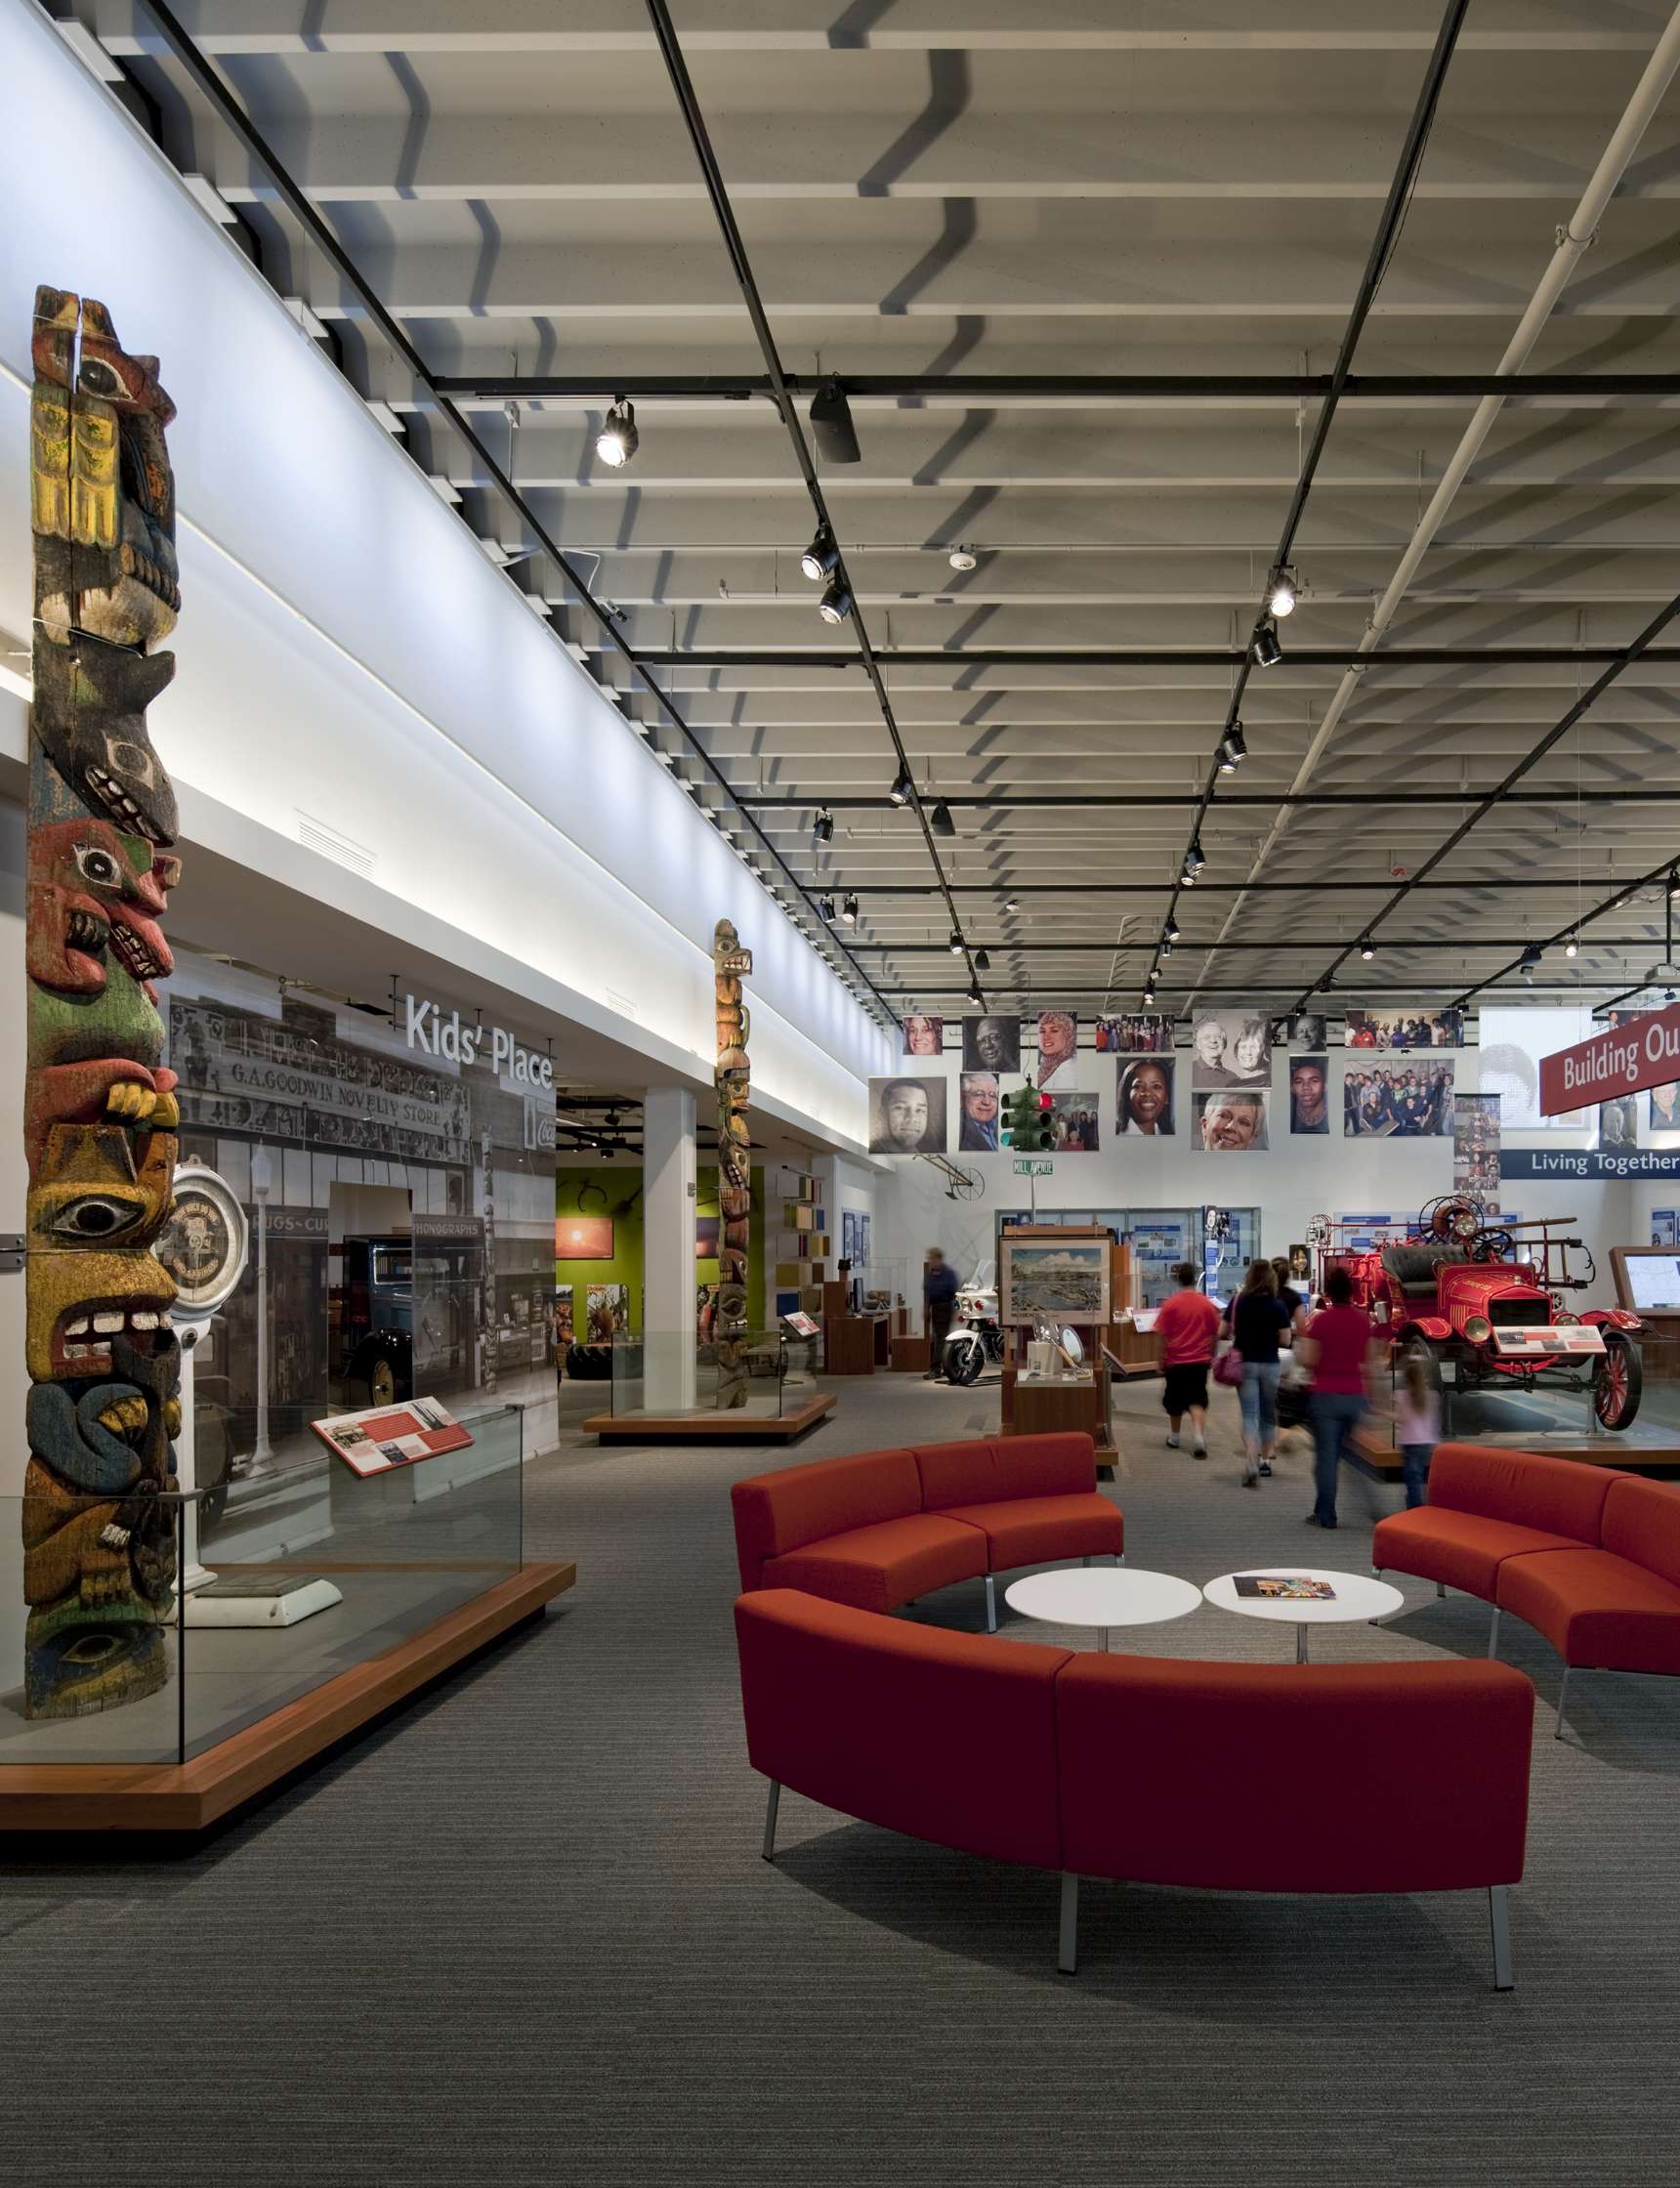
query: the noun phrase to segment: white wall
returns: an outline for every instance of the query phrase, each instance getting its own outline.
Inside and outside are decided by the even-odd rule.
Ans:
[[[1270,1257],[1304,1240],[1313,1214],[1414,1212],[1430,1198],[1452,1190],[1452,1139],[1341,1138],[1344,1069],[1402,1067],[1405,1058],[1331,1049],[1329,1136],[1288,1135],[1287,1057],[1276,1051],[1268,1150],[1240,1155],[1202,1153],[1192,1131],[1189,1049],[1177,1050],[1175,1135],[1152,1140],[1113,1134],[1117,1069],[1127,1060],[1081,1049],[1077,1086],[1097,1099],[1101,1135],[1099,1153],[1056,1156],[1053,1176],[1037,1181],[1037,1211],[1052,1222],[1057,1210],[1198,1207],[1206,1203],[1261,1208],[1261,1246]],[[950,1200],[933,1164],[896,1157],[875,1197],[876,1253],[908,1260],[913,1279],[927,1245],[939,1244],[965,1278],[992,1252],[998,1211],[1029,1206],[1029,1180],[1013,1174],[1011,1155],[952,1154],[951,1160],[985,1180],[982,1198]],[[1602,1280],[1593,1300],[1611,1303],[1608,1247],[1633,1240],[1635,1187],[1625,1182],[1560,1185],[1512,1181],[1503,1187],[1504,1207],[1529,1216],[1574,1216],[1598,1262]],[[952,1137],[957,1131],[960,1056],[949,1049],[940,1061],[901,1059],[906,1072],[947,1076]],[[1478,1055],[1472,1047],[1455,1056],[1457,1090],[1476,1091]],[[1582,1134],[1512,1135],[1512,1145],[1581,1146]],[[1430,1065],[1455,1061],[1453,1052],[1430,1051]],[[1680,1180],[1662,1203],[1680,1205]],[[1021,1081],[1004,1076],[1004,1092]]]
[[[862,1077],[884,1066],[885,1040],[596,687],[535,616],[156,151],[32,7],[0,10],[0,64],[9,124],[0,141],[0,628],[25,637],[30,613],[27,452],[28,344],[34,289],[42,279],[101,298],[131,349],[157,354],[180,415],[169,436],[179,493],[183,600],[176,683],[149,713],[152,735],[176,779],[296,844],[300,812],[327,821],[370,853],[397,923],[411,905],[611,1010],[633,1047],[642,1028],[710,1067],[713,1039],[709,951],[713,920],[730,915],[754,952],[754,1079],[766,1095],[843,1145],[862,1134]]]

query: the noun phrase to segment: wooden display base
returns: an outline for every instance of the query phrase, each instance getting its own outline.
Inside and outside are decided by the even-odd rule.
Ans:
[[[926,1336],[895,1335],[891,1341],[890,1368],[896,1372],[927,1372],[931,1365],[931,1339]]]
[[[1482,1432],[1464,1439],[1481,1448],[1507,1449],[1657,1478],[1680,1477],[1680,1438],[1670,1429],[1654,1427],[1648,1430],[1637,1420],[1630,1430],[1617,1434],[1564,1431]],[[1398,1484],[1404,1480],[1402,1456],[1380,1431],[1355,1434],[1358,1466],[1371,1478]]]
[[[0,1831],[63,1830],[198,1832],[264,1792],[337,1743],[527,1620],[576,1581],[574,1563],[533,1563],[442,1617],[425,1630],[357,1664],[183,1765],[147,1764],[0,1765]]]
[[[815,1395],[796,1409],[778,1415],[756,1414],[738,1410],[690,1414],[598,1413],[587,1417],[581,1424],[584,1431],[596,1435],[601,1443],[701,1442],[718,1443],[789,1443],[806,1433],[836,1405],[834,1393]]]

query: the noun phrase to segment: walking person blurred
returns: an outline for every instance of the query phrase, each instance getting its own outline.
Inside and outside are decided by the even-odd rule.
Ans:
[[[1425,1486],[1430,1457],[1441,1437],[1442,1416],[1441,1398],[1431,1376],[1428,1354],[1416,1343],[1404,1352],[1394,1410],[1394,1441],[1402,1455],[1407,1509],[1416,1508],[1426,1502]]]
[[[942,1249],[936,1246],[928,1248],[924,1271],[924,1297],[927,1329],[930,1342],[930,1368],[923,1379],[943,1379],[945,1346],[951,1327],[959,1283],[954,1272],[945,1261]]]
[[[1251,1261],[1241,1289],[1233,1301],[1227,1319],[1234,1344],[1244,1365],[1239,1391],[1246,1464],[1241,1483],[1246,1488],[1257,1488],[1260,1477],[1272,1475],[1277,1433],[1276,1401],[1281,1370],[1280,1344],[1290,1328],[1290,1309],[1279,1298],[1276,1275],[1269,1260]]]
[[[1329,1530],[1337,1527],[1336,1500],[1339,1466],[1367,1409],[1367,1377],[1374,1374],[1379,1357],[1378,1330],[1366,1312],[1353,1303],[1353,1281],[1347,1269],[1339,1265],[1330,1269],[1323,1287],[1326,1305],[1312,1317],[1297,1341],[1296,1354],[1311,1371],[1310,1409],[1315,1440],[1315,1506],[1307,1522]]]
[[[1162,1404],[1169,1420],[1168,1448],[1179,1449],[1182,1418],[1188,1410],[1192,1431],[1192,1456],[1197,1459],[1206,1459],[1205,1421],[1208,1399],[1208,1370],[1216,1350],[1221,1318],[1216,1304],[1197,1288],[1197,1273],[1191,1263],[1180,1263],[1172,1272],[1178,1287],[1157,1311],[1155,1327],[1159,1340],[1163,1377]]]

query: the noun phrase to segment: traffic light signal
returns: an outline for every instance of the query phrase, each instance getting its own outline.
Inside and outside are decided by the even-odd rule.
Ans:
[[[1005,1114],[1004,1144],[1021,1153],[1044,1152],[1050,1148],[1052,1140],[1050,1121],[1050,1096],[1038,1091],[1029,1083],[1007,1096],[1004,1103]]]

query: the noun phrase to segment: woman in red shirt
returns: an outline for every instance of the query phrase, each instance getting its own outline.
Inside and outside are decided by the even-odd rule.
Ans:
[[[1312,1317],[1296,1345],[1296,1357],[1311,1369],[1310,1410],[1315,1440],[1315,1507],[1307,1522],[1329,1530],[1337,1527],[1336,1498],[1339,1464],[1366,1409],[1366,1377],[1375,1370],[1379,1358],[1377,1329],[1365,1310],[1353,1305],[1353,1280],[1344,1266],[1331,1268],[1324,1283],[1325,1307]]]
[[[1194,1458],[1206,1459],[1205,1415],[1208,1400],[1208,1369],[1215,1352],[1220,1322],[1219,1310],[1197,1287],[1197,1273],[1191,1263],[1177,1265],[1173,1274],[1180,1288],[1157,1311],[1155,1323],[1163,1370],[1162,1404],[1169,1419],[1168,1448],[1179,1449],[1182,1415],[1188,1410],[1191,1416]]]

